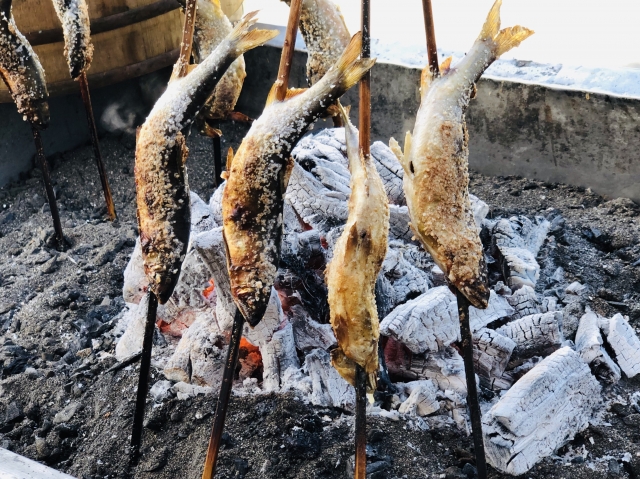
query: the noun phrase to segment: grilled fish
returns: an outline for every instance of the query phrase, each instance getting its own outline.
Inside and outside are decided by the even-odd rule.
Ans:
[[[145,273],[148,277],[151,290],[157,295],[160,304],[164,304],[169,298],[177,282],[189,239],[190,219],[188,182],[185,166],[187,151],[183,134],[192,123],[197,113],[204,105],[223,73],[238,56],[276,36],[277,30],[248,30],[256,21],[255,12],[247,15],[204,61],[188,75],[171,83],[156,104],[139,131],[136,148],[135,171],[138,219]]]
[[[46,85],[44,71],[37,56],[24,36],[20,33],[15,24],[11,11],[12,0],[0,0],[0,75],[6,84],[10,92],[20,114],[27,120],[39,128],[47,128],[49,121],[48,93]]]
[[[227,168],[228,178],[222,201],[223,224],[232,294],[238,307],[247,321],[253,326],[259,323],[267,306],[279,262],[282,225],[283,200],[293,162],[290,156],[291,151],[310,125],[340,96],[356,83],[375,64],[373,59],[358,59],[361,45],[361,34],[356,34],[339,60],[322,79],[309,89],[289,90],[285,101],[275,101],[275,84],[269,96],[265,110],[259,119],[255,121]]]
[[[487,307],[489,296],[487,281],[487,271],[478,229],[474,221],[468,191],[468,135],[465,122],[465,111],[475,90],[475,84],[487,67],[501,55],[531,35],[532,31],[519,26],[499,30],[501,0],[497,0],[491,10],[480,34],[471,49],[455,68],[450,68],[450,58],[443,63],[440,77],[434,78],[428,66],[422,71],[421,88],[421,104],[417,114],[413,134],[407,133],[403,154],[397,142],[392,138],[389,145],[402,164],[404,171],[404,187],[413,232],[445,274],[449,282],[465,295],[473,306],[483,309]]]
[[[65,45],[64,50],[70,72],[71,78],[75,79],[88,69],[92,59],[93,51],[93,47],[90,36],[90,22],[88,8],[86,0],[53,0],[53,4],[57,15],[62,25]]]
[[[196,64],[203,62],[207,57],[224,39],[232,31],[233,26],[221,8],[220,0],[198,0],[194,32],[192,55]],[[214,120],[227,118],[234,109],[241,92],[244,80],[246,76],[244,57],[241,55],[232,63],[218,83],[213,93],[208,100],[200,115],[205,118]],[[180,0],[181,4],[186,5],[186,0]]]
[[[308,53],[307,64],[307,76],[311,86],[323,77],[328,70],[340,57],[349,43],[350,35],[339,7],[330,0],[302,0],[300,22],[300,30],[305,42]],[[290,6],[292,0],[282,0]]]
[[[326,270],[326,280],[330,310],[330,321],[339,346],[331,351],[332,363],[344,379],[355,386],[355,364],[359,364],[368,374],[370,390],[375,388],[378,365],[378,350],[379,324],[374,291],[376,280],[387,252],[389,224],[389,206],[385,188],[371,157],[365,158],[360,151],[358,132],[350,122],[345,110],[339,106],[345,128],[347,153],[351,175],[350,184],[349,215],[343,232],[335,245],[333,257]]]

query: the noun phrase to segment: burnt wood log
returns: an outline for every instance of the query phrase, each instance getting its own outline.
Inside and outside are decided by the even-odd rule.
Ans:
[[[514,320],[522,317],[542,312],[539,307],[536,292],[531,286],[525,285],[517,290],[510,296],[506,297],[509,304],[514,308],[515,312],[513,315]]]
[[[330,354],[326,351],[322,349],[317,349],[312,351],[306,356],[304,368],[312,381],[311,403],[315,405],[337,407],[353,410],[355,406],[355,389],[343,379],[331,364]]]
[[[603,347],[603,339],[600,332],[598,315],[589,310],[580,320],[579,326],[575,338],[575,346],[577,351],[596,377],[608,383],[614,383],[620,380],[621,376],[620,368],[615,363]]]
[[[488,462],[499,471],[513,475],[524,474],[543,458],[552,454],[586,427],[601,405],[601,387],[579,355],[569,347],[564,347],[553,353],[525,375],[483,416],[483,429],[485,449]]]
[[[474,347],[474,362],[476,374],[479,376],[481,385],[493,390],[504,389],[508,389],[511,383],[504,375],[506,369],[513,351],[516,347],[516,343],[512,340],[493,330],[483,328],[476,332],[473,339]]]
[[[640,372],[640,340],[626,318],[619,314],[617,314],[609,319],[603,319],[599,323],[605,335],[608,343],[615,355],[615,360],[627,377],[632,378]]]
[[[564,340],[561,328],[562,314],[559,312],[552,312],[548,313],[542,313],[526,316],[511,322],[497,329],[497,333],[507,337],[516,343],[516,347],[513,351],[513,357],[509,366],[512,368],[520,364],[526,359],[536,356],[545,356],[561,347]]]

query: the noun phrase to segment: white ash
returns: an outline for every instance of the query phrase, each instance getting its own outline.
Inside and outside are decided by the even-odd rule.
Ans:
[[[627,377],[632,378],[640,372],[640,340],[626,318],[619,314],[617,314],[608,320],[600,321],[600,326],[606,336],[607,341],[616,355],[615,359],[618,364]]]
[[[501,334],[515,342],[516,346],[513,353],[516,359],[516,365],[522,362],[522,360],[539,355],[545,356],[560,348],[564,340],[561,327],[562,314],[559,312],[551,312],[549,313],[542,313],[525,316],[509,323],[497,329],[497,333]]]
[[[610,383],[614,383],[620,380],[621,376],[620,368],[614,362],[606,351],[603,345],[603,339],[599,327],[599,320],[598,315],[589,310],[581,319],[576,335],[575,340],[576,351],[578,352],[585,363],[589,365],[595,376],[604,381]]]

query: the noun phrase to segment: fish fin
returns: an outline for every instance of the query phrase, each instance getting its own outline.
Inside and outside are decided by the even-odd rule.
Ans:
[[[414,172],[409,164],[410,162],[408,158],[408,155],[411,149],[412,135],[408,130],[405,136],[404,153],[401,149],[397,141],[393,138],[390,139],[389,146],[392,151],[395,155],[403,168],[406,174],[412,176]]]
[[[289,88],[286,93],[285,97],[285,101],[289,99],[299,95],[307,91],[309,89],[307,88]]]
[[[284,101],[306,92],[309,88],[290,88],[286,91]],[[275,81],[267,97],[266,106],[271,104],[276,101],[276,96],[277,88],[279,85],[279,81]]]
[[[277,87],[279,86],[279,82],[277,79],[272,86],[267,97],[267,98],[265,106],[268,106],[273,103],[276,99],[276,95]]]
[[[293,157],[289,157],[285,166],[283,178],[283,194],[286,192],[291,175],[293,169],[295,165],[295,161]]]
[[[446,74],[451,68],[452,56],[450,56],[444,60],[441,64],[439,68],[442,75]]]
[[[227,155],[226,167],[227,171],[230,171],[231,170],[231,166],[234,158],[234,152],[232,147],[229,147]]]
[[[518,46],[523,41],[530,36],[534,34],[534,31],[518,25],[517,26],[506,28],[500,31],[494,41],[496,45],[496,53],[497,57]]]
[[[362,36],[361,32],[357,32],[352,38],[350,42],[337,62],[323,79],[332,83],[336,80],[346,91],[357,83],[373,66],[376,60],[370,58],[358,59],[361,52]]]
[[[423,97],[430,86],[433,80],[433,73],[431,70],[429,64],[422,70],[421,77],[420,87],[421,93],[421,97]]]
[[[398,161],[402,164],[404,161],[404,155],[402,150],[400,146],[397,141],[394,137],[391,137],[389,141],[389,147],[394,154]]]
[[[500,9],[502,5],[502,0],[496,0],[491,9],[484,24],[480,34],[479,39],[483,40],[492,39],[497,35],[500,28],[501,21],[500,18]]]
[[[187,75],[192,71],[199,65],[197,64],[188,64],[186,68],[187,74]]]
[[[238,54],[242,54],[265,43],[274,38],[279,34],[279,30],[265,30],[259,29],[249,30],[257,21],[256,15],[259,12],[255,11],[245,15],[241,21],[237,24],[229,35],[228,40],[233,48],[235,48]]]
[[[203,123],[202,133],[206,136],[212,138],[221,137],[222,135],[222,131],[218,129],[213,127],[208,123],[205,120]]]

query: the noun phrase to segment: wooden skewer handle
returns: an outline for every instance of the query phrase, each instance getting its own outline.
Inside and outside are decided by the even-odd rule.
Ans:
[[[284,43],[281,55],[277,80],[276,97],[277,101],[283,101],[286,95],[295,48],[296,39],[300,17],[302,0],[292,0],[291,2],[287,26]]]

